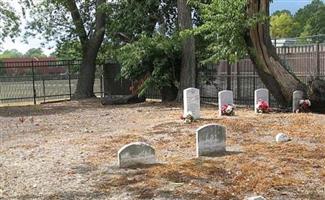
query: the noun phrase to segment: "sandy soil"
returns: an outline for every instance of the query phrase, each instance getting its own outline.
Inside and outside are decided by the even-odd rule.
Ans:
[[[191,124],[184,124],[180,118],[182,112],[181,105],[149,102],[134,105],[114,106],[101,106],[98,100],[78,101],[32,106],[0,108],[0,199],[242,199],[249,196],[261,195],[269,199],[325,199],[325,115],[277,113],[257,115],[250,108],[238,108],[235,117],[218,117],[215,106],[202,106],[202,119]],[[227,126],[227,154],[217,157],[195,158],[195,129],[209,123],[217,123]],[[136,141],[144,141],[155,147],[160,164],[144,168],[130,169],[118,169],[116,153],[123,145]],[[287,133],[292,139],[289,143],[277,144],[274,140],[275,135],[280,132]]]

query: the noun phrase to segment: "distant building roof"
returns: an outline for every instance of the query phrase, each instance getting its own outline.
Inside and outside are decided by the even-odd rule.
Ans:
[[[275,39],[277,40],[272,39],[272,44],[276,46],[276,47],[280,47],[287,46],[295,45],[297,41],[297,39],[293,38],[282,38],[280,39]]]

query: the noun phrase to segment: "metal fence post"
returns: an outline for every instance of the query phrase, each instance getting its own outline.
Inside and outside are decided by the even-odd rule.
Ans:
[[[318,79],[319,78],[321,74],[320,71],[320,46],[319,42],[317,42],[316,47],[316,60],[317,58],[316,62],[317,74]]]
[[[253,71],[253,91],[257,90],[256,89],[256,69],[254,66]]]
[[[43,89],[43,100],[45,104],[46,100],[46,98],[45,95],[46,97],[45,90],[45,81],[43,77],[42,81]]]
[[[231,63],[230,65],[229,61],[227,61],[227,90],[231,90]]]
[[[238,101],[241,101],[241,80],[240,73],[239,60],[236,64],[236,69],[237,73],[236,78],[237,76],[237,97]]]
[[[32,76],[33,82],[32,80],[33,88],[33,95],[34,105],[36,105],[36,95],[35,80],[35,75],[34,66],[34,62],[32,59]]]
[[[100,77],[100,93],[102,99],[103,97],[103,73]]]
[[[68,75],[69,89],[69,93],[70,101],[72,99],[72,95],[71,82],[71,70],[70,66],[72,61],[68,61]]]

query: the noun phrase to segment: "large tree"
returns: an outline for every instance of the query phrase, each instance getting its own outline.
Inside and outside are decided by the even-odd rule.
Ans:
[[[12,49],[10,50],[6,50],[1,53],[0,54],[0,59],[7,58],[18,58],[23,57],[23,54],[16,49]]]
[[[26,57],[34,58],[35,57],[37,58],[42,57],[46,57],[46,56],[41,48],[32,48],[28,50],[24,55]]]
[[[246,51],[250,56],[262,81],[281,105],[288,106],[292,100],[292,93],[296,90],[302,90],[306,92],[311,100],[314,111],[318,111],[324,108],[325,100],[325,81],[317,80],[312,80],[308,86],[303,83],[283,65],[277,55],[274,47],[271,42],[269,31],[269,12],[270,0],[213,0],[210,4],[206,4],[202,6],[204,10],[205,25],[203,25],[199,32],[207,32],[207,38],[214,38],[214,42],[210,45],[210,49],[214,52],[210,57],[218,59],[223,58],[232,61],[244,56]]]
[[[111,40],[106,44],[111,44],[113,49],[117,49],[117,51],[110,51],[114,53],[113,58],[116,57],[122,66],[122,77],[133,80],[134,82],[139,83],[138,88],[141,95],[150,89],[154,88],[160,91],[163,101],[168,101],[175,100],[177,93],[177,89],[176,85],[179,80],[179,67],[180,69],[179,59],[180,51],[179,46],[176,2],[172,0],[150,0],[143,2],[137,1],[121,0],[114,5],[113,9],[113,13],[110,18],[108,25],[111,29],[107,32]]]
[[[296,32],[298,25],[298,23],[294,21],[294,18],[289,14],[285,12],[275,15],[271,16],[271,26],[270,30],[272,38],[283,38],[294,37],[296,36]]]
[[[180,84],[178,90],[178,100],[182,100],[183,90],[190,87],[195,87],[196,83],[196,70],[195,47],[195,40],[193,36],[184,39],[182,43],[182,54],[180,74]],[[180,31],[182,31],[193,28],[192,17],[191,7],[188,5],[188,1],[186,0],[177,0],[178,19],[178,23]]]
[[[43,34],[48,41],[55,40],[61,42],[71,40],[77,40],[80,42],[82,58],[77,86],[74,97],[79,99],[93,97],[94,95],[93,88],[95,77],[97,55],[104,39],[106,19],[106,0],[50,0],[52,1],[42,0],[35,5],[31,6],[33,14],[32,18],[27,27],[28,30],[36,31]],[[35,35],[35,32],[30,31],[29,35]]]
[[[314,16],[316,14],[320,7],[324,6],[324,2],[321,0],[312,0],[312,2],[304,7],[298,10],[294,17],[295,21],[299,24],[299,27],[297,27],[297,32],[299,33],[303,33],[306,26],[308,26],[308,20]]]
[[[307,20],[307,23],[304,28],[304,33],[303,31],[302,36],[307,36],[320,35],[325,34],[325,5],[323,6],[321,6],[313,16]],[[318,42],[323,42],[324,40],[324,36],[323,38],[319,38]],[[314,39],[317,40],[317,37]]]

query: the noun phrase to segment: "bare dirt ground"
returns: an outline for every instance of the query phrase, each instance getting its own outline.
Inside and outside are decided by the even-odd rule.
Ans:
[[[78,101],[32,106],[0,108],[0,199],[242,199],[249,196],[261,195],[269,199],[325,199],[325,115],[277,113],[261,115],[255,115],[252,109],[238,108],[235,117],[217,117],[216,106],[203,106],[201,114],[204,118],[191,124],[185,124],[180,119],[182,109],[180,104],[165,104],[149,102],[134,105],[114,106],[101,106],[98,100]],[[209,123],[218,123],[227,127],[227,155],[216,157],[195,158],[195,129]],[[137,141],[144,141],[155,147],[158,159],[161,163],[150,167],[133,169],[118,169],[117,164],[117,152],[123,145]],[[286,133],[293,139],[289,142],[278,144],[274,141],[275,135],[281,132]]]

